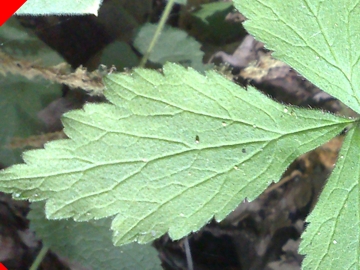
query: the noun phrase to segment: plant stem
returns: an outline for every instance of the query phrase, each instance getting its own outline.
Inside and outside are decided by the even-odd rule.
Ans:
[[[184,240],[184,244],[186,256],[188,270],[194,270],[192,257],[188,237],[186,236]]]
[[[43,245],[42,249],[41,249],[32,265],[31,266],[29,270],[37,270],[43,260],[49,249],[49,248]]]
[[[167,19],[170,13],[175,2],[175,0],[168,0],[168,1],[165,8],[163,12],[157,28],[153,37],[146,52],[140,62],[139,67],[143,68],[145,65],[160,35],[160,34],[164,27]]]

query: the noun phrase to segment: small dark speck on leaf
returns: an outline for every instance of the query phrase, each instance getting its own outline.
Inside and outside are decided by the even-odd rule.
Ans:
[[[195,143],[197,143],[197,145],[200,141],[199,136],[197,134],[195,138]]]
[[[343,131],[339,134],[343,136],[346,135],[349,130],[349,128],[344,128],[346,129],[342,130]]]
[[[242,153],[246,153],[246,149],[244,147],[242,150]]]

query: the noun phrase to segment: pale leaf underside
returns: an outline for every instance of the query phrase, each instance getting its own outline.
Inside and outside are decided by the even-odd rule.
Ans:
[[[275,51],[272,55],[288,64],[322,89],[340,100],[360,114],[360,95],[359,91],[360,79],[360,9],[359,0],[340,1],[334,0],[293,0],[282,2],[275,0],[234,0],[236,7],[249,19],[245,24],[246,29],[257,38],[265,43],[268,48]],[[340,153],[340,157],[315,209],[308,219],[310,223],[303,237],[301,252],[307,255],[303,264],[303,269],[358,269],[360,264],[359,209],[359,147],[360,138],[359,123],[355,128],[348,133]]]
[[[55,14],[59,15],[63,15],[78,14],[76,15],[92,14],[97,15],[101,4],[103,0],[75,0],[77,1],[71,0],[27,0],[20,8],[15,14],[18,15],[55,15]]]
[[[244,25],[249,32],[256,38],[265,43],[266,47],[274,51],[273,56],[285,62],[317,86],[340,100],[356,112],[360,113],[360,96],[359,92],[360,78],[360,9],[359,0],[340,1],[336,0],[290,0],[283,2],[276,0],[234,0],[234,4],[248,20]]]
[[[0,173],[0,190],[13,193],[16,198],[28,198],[33,201],[48,199],[45,212],[49,218],[55,219],[72,217],[76,220],[82,221],[115,215],[112,225],[115,244],[121,244],[133,241],[147,242],[169,231],[171,237],[177,239],[200,228],[214,216],[220,221],[246,197],[253,199],[272,181],[276,181],[293,159],[334,137],[347,125],[353,121],[318,111],[287,107],[277,103],[252,88],[244,90],[215,72],[208,72],[206,76],[174,64],[166,64],[163,70],[164,75],[152,70],[137,69],[130,74],[114,74],[107,77],[105,81],[107,88],[105,95],[112,104],[88,104],[81,110],[66,114],[64,120],[65,131],[70,140],[52,142],[47,144],[44,150],[29,151],[24,154],[25,165],[16,165]]]
[[[358,157],[360,152],[360,127],[358,123],[355,128],[349,131],[342,146],[336,166],[322,193],[318,204],[307,221],[311,224],[302,236],[303,240],[301,243],[301,251],[307,254],[303,263],[303,269],[358,269],[360,262],[359,246],[360,242],[359,210],[360,206],[359,201],[359,192],[360,166]]]

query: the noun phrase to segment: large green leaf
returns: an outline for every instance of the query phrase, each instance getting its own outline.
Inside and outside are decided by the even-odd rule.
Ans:
[[[359,194],[360,168],[359,160],[360,146],[360,123],[355,128],[349,131],[342,146],[336,166],[330,178],[319,199],[317,206],[311,214],[308,219],[310,223],[303,236],[303,240],[301,243],[301,252],[307,254],[303,263],[303,269],[359,269],[360,263],[360,220],[359,211],[360,207]]]
[[[113,247],[111,232],[109,230],[111,222],[110,218],[86,222],[76,222],[72,220],[47,220],[44,213],[44,203],[32,203],[28,217],[30,220],[30,228],[36,232],[36,235],[40,237],[44,245],[50,247],[52,251],[56,251],[60,255],[64,256],[75,262],[78,262],[85,266],[95,269],[118,270],[134,269],[151,270],[162,269],[160,260],[159,260],[157,251],[149,245],[141,245],[136,243],[132,243],[121,247]]]
[[[283,106],[268,98],[251,87],[245,90],[213,71],[203,76],[191,69],[187,70],[175,64],[166,64],[162,73],[144,69],[136,69],[130,74],[114,74],[107,77],[105,95],[112,104],[88,104],[81,110],[66,114],[64,121],[65,131],[71,140],[57,141],[47,144],[45,150],[35,150],[24,153],[25,165],[16,165],[0,173],[0,190],[13,193],[16,198],[28,198],[33,201],[48,199],[46,207],[47,217],[55,219],[72,217],[76,220],[82,221],[115,215],[112,225],[115,243],[121,244],[133,241],[147,242],[169,231],[171,238],[178,239],[201,227],[215,215],[218,220],[222,219],[246,197],[253,199],[272,181],[276,180],[293,159],[332,138],[353,120],[338,117],[318,111]]]
[[[340,100],[355,111],[360,113],[360,94],[359,90],[360,80],[360,26],[359,19],[360,15],[359,0],[340,1],[336,0],[316,0],[308,1],[290,0],[286,1],[270,0],[265,1],[253,0],[234,0],[235,5],[248,19],[244,25],[247,30],[259,40],[265,43],[266,47],[275,51],[272,55],[285,62],[317,86]]]
[[[234,0],[235,6],[249,19],[245,24],[246,29],[270,49],[275,51],[274,56],[290,65],[319,87],[340,100],[358,113],[360,112],[360,94],[359,90],[360,74],[360,25],[358,21],[360,10],[358,0],[340,1],[330,0],[298,1],[292,0],[280,3],[274,0],[263,1],[253,0]],[[343,146],[338,163],[321,196],[318,204],[309,219],[310,223],[309,228],[303,236],[302,252],[307,254],[303,266],[306,269],[359,269],[360,262],[359,237],[359,192],[358,188],[359,176],[359,146],[360,138],[358,126],[349,132]]]
[[[48,15],[52,14],[53,15],[58,14],[56,15],[73,14],[92,14],[97,15],[102,0],[51,0],[52,1],[44,0],[27,0],[16,13],[16,15]]]

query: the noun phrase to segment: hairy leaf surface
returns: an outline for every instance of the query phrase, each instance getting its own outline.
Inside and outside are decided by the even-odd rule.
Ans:
[[[275,51],[272,55],[288,64],[322,89],[340,100],[358,113],[360,112],[360,93],[359,89],[360,75],[360,25],[358,19],[360,15],[359,0],[339,1],[332,0],[324,1],[320,0],[310,1],[305,0],[299,1],[291,0],[283,3],[273,0],[268,1],[250,0],[234,0],[236,7],[249,19],[245,24],[246,29],[270,49]],[[302,252],[307,255],[303,264],[303,269],[358,269],[360,264],[359,251],[359,192],[358,188],[359,174],[358,160],[360,135],[358,126],[350,131],[346,138],[335,169],[321,196],[318,204],[309,219],[310,223],[309,228],[303,236]]]
[[[355,111],[360,113],[360,25],[359,21],[360,13],[359,0],[344,1],[332,0],[325,1],[321,0],[291,0],[284,2],[273,0],[262,1],[258,0],[234,0],[235,7],[249,19],[244,24],[245,28],[257,39],[265,43],[266,47],[274,51],[273,56],[285,62],[317,86],[340,100]]]
[[[149,270],[153,270],[162,269],[160,260],[159,260],[157,251],[149,245],[141,245],[136,243],[132,243],[121,247],[115,247],[112,242],[112,236],[109,230],[111,223],[111,218],[94,221],[84,222],[76,222],[72,220],[47,220],[44,213],[44,204],[39,202],[31,204],[31,210],[28,215],[30,222],[30,228],[35,231],[37,236],[42,240],[43,244],[55,251],[60,255],[66,257],[72,261],[80,263],[85,266],[95,269],[118,270],[134,269]]]
[[[303,263],[303,269],[358,269],[360,264],[360,228],[359,223],[360,219],[359,212],[360,207],[359,196],[360,164],[359,165],[360,141],[360,123],[355,128],[349,131],[342,146],[336,166],[323,191],[316,207],[307,220],[310,223],[302,237],[301,248],[302,253],[307,254]]]
[[[75,0],[77,1],[71,0],[27,0],[15,14],[18,15],[48,15],[53,14],[51,15],[59,14],[57,15],[82,14],[92,14],[97,15],[102,0]]]
[[[67,113],[63,121],[69,140],[48,143],[44,150],[29,151],[24,154],[25,165],[17,165],[0,173],[0,190],[14,193],[15,198],[28,198],[33,201],[47,199],[46,211],[47,217],[55,219],[72,217],[80,221],[115,215],[112,225],[115,243],[121,244],[133,241],[147,242],[169,231],[171,237],[177,239],[200,228],[214,216],[220,221],[246,197],[253,199],[271,182],[277,180],[285,168],[297,157],[334,137],[349,123],[353,121],[318,111],[287,107],[277,103],[252,88],[243,89],[213,71],[203,76],[191,69],[187,70],[175,64],[166,64],[162,73],[144,69],[136,69],[130,74],[114,74],[107,77],[105,94],[111,104],[88,104],[81,110]]]

